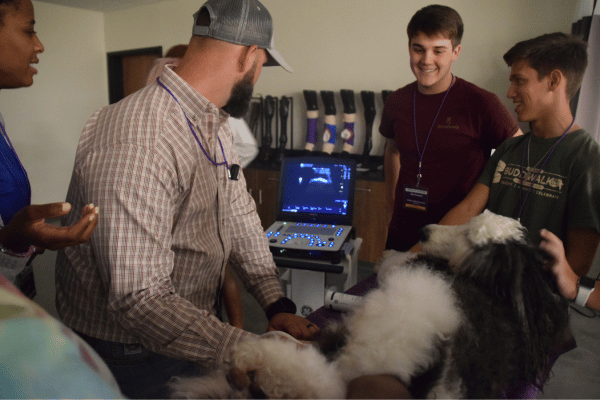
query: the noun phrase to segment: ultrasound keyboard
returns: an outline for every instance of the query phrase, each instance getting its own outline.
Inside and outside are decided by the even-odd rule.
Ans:
[[[266,230],[266,234],[271,252],[276,255],[285,257],[315,259],[321,259],[330,261],[335,264],[339,263],[344,253],[344,245],[350,237],[353,230],[353,226],[294,222],[276,222]]]

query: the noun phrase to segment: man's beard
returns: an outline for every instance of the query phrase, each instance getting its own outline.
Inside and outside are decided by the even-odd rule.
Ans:
[[[253,84],[254,75],[256,70],[256,64],[251,70],[247,72],[241,80],[233,86],[230,98],[227,103],[222,109],[231,115],[231,117],[240,118],[246,115],[248,111],[252,97],[254,85]]]

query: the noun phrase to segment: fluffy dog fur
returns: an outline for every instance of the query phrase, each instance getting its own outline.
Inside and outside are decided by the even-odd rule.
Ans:
[[[218,369],[209,375],[195,378],[175,378],[170,385],[173,390],[171,398],[207,398],[230,399],[265,398],[343,398],[346,392],[345,386],[335,365],[329,363],[316,347],[308,345],[302,345],[290,336],[268,334],[263,337],[242,341],[233,349],[229,360]]]
[[[209,377],[195,378],[194,382],[184,379],[174,383],[174,397],[215,397],[226,398],[260,396],[272,397],[344,398],[347,383],[355,377],[371,374],[391,374],[407,384],[415,397],[444,398],[476,398],[499,397],[510,383],[521,380],[537,385],[537,376],[546,364],[550,346],[568,324],[567,303],[556,294],[552,277],[544,271],[542,253],[527,239],[525,229],[515,220],[485,212],[462,226],[427,226],[421,232],[422,255],[387,252],[378,266],[379,288],[367,294],[361,306],[348,316],[335,332],[326,331],[323,337],[343,333],[342,343],[334,343],[333,351],[298,346],[292,340],[262,339],[240,343],[232,353],[231,362]]]

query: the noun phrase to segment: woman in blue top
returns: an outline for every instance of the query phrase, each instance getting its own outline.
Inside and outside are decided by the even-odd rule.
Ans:
[[[31,190],[26,172],[10,141],[2,118],[0,115],[0,272],[31,296],[33,295],[32,276],[26,265],[33,254],[48,249],[54,250],[88,241],[97,223],[98,209],[90,205],[85,209],[81,219],[73,226],[59,227],[44,222],[46,218],[59,217],[68,213],[71,207],[69,203],[56,203],[40,205],[31,205]],[[0,0],[0,89],[11,89],[31,86],[37,70],[31,64],[38,64],[38,55],[45,50],[34,29],[34,12],[31,0]]]

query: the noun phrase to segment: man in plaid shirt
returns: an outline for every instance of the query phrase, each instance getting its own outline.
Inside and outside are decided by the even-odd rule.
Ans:
[[[219,293],[227,260],[238,274],[247,289],[264,309],[269,320],[269,330],[283,330],[300,339],[310,339],[318,329],[296,314],[293,302],[283,296],[276,268],[242,172],[238,176],[239,163],[227,117],[244,115],[263,65],[279,65],[291,71],[274,47],[271,16],[257,0],[208,0],[195,16],[194,32],[185,56],[175,69],[166,66],[157,81],[116,104],[98,110],[86,124],[79,143],[68,197],[77,216],[88,202],[102,209],[96,231],[90,242],[59,253],[56,272],[57,308],[64,322],[88,341],[107,362],[125,395],[129,397],[166,397],[165,384],[172,376],[199,373],[197,364],[209,365],[223,360],[230,348],[241,339],[253,335],[222,322],[217,318]]]

